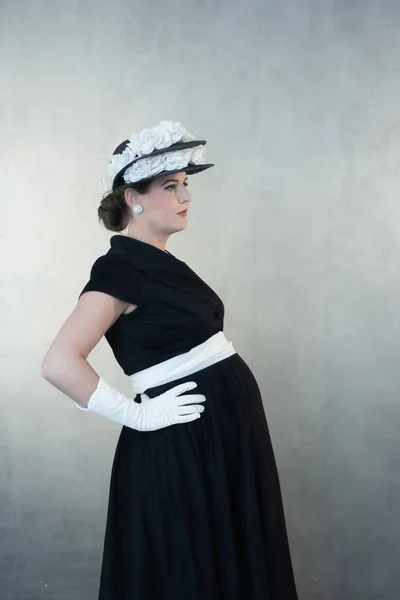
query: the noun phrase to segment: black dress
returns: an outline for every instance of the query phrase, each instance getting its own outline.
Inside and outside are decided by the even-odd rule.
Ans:
[[[249,368],[239,355],[234,355],[193,375],[180,379],[177,383],[193,380],[199,384],[195,391],[206,396],[205,410],[199,420],[150,432],[140,432],[123,426],[118,442],[111,475],[110,493],[100,586],[99,600],[296,600],[297,596],[288,544],[279,480],[268,428],[258,386]],[[187,351],[223,329],[224,307],[219,297],[185,263],[149,244],[121,235],[113,235],[109,252],[94,263],[89,281],[82,292],[97,290],[139,306],[136,311],[119,317],[106,333],[106,337],[120,366],[129,375]],[[147,396],[154,397],[174,386],[175,382],[147,390]]]

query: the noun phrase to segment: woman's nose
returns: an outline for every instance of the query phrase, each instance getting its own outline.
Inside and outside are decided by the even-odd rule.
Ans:
[[[178,199],[180,203],[189,202],[191,202],[192,198],[191,194],[190,193],[187,189],[188,188],[184,188],[184,189],[180,194]]]

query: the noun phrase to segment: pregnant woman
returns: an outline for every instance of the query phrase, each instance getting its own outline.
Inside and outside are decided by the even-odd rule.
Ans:
[[[277,469],[259,389],[252,372],[223,334],[224,305],[219,297],[188,265],[165,250],[170,235],[185,229],[192,199],[187,186],[188,176],[214,166],[205,160],[205,141],[197,139],[178,123],[166,121],[132,136],[117,147],[108,165],[113,187],[102,200],[97,214],[108,230],[127,233],[112,235],[109,250],[95,261],[75,308],[62,327],[43,360],[42,375],[84,410],[94,412],[122,425],[112,469],[100,585],[99,600],[297,600]],[[128,397],[115,389],[93,370],[86,358],[104,334],[121,368],[130,379],[132,394]]]

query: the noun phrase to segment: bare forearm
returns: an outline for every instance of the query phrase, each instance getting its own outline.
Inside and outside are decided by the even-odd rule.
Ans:
[[[87,407],[89,399],[95,390],[97,386],[99,379],[98,375],[84,357],[78,356],[71,356],[64,353],[60,354],[51,354],[44,359],[42,366],[42,377],[70,398],[82,406]]]

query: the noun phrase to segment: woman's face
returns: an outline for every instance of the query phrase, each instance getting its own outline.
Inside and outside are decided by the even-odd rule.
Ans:
[[[187,177],[185,172],[178,173],[157,178],[152,181],[148,190],[145,194],[139,194],[130,189],[131,194],[127,194],[126,198],[132,209],[135,204],[141,204],[143,208],[143,213],[134,216],[133,220],[138,226],[141,221],[146,225],[146,229],[155,233],[169,235],[187,228],[187,215],[190,203],[192,198],[187,186]]]

